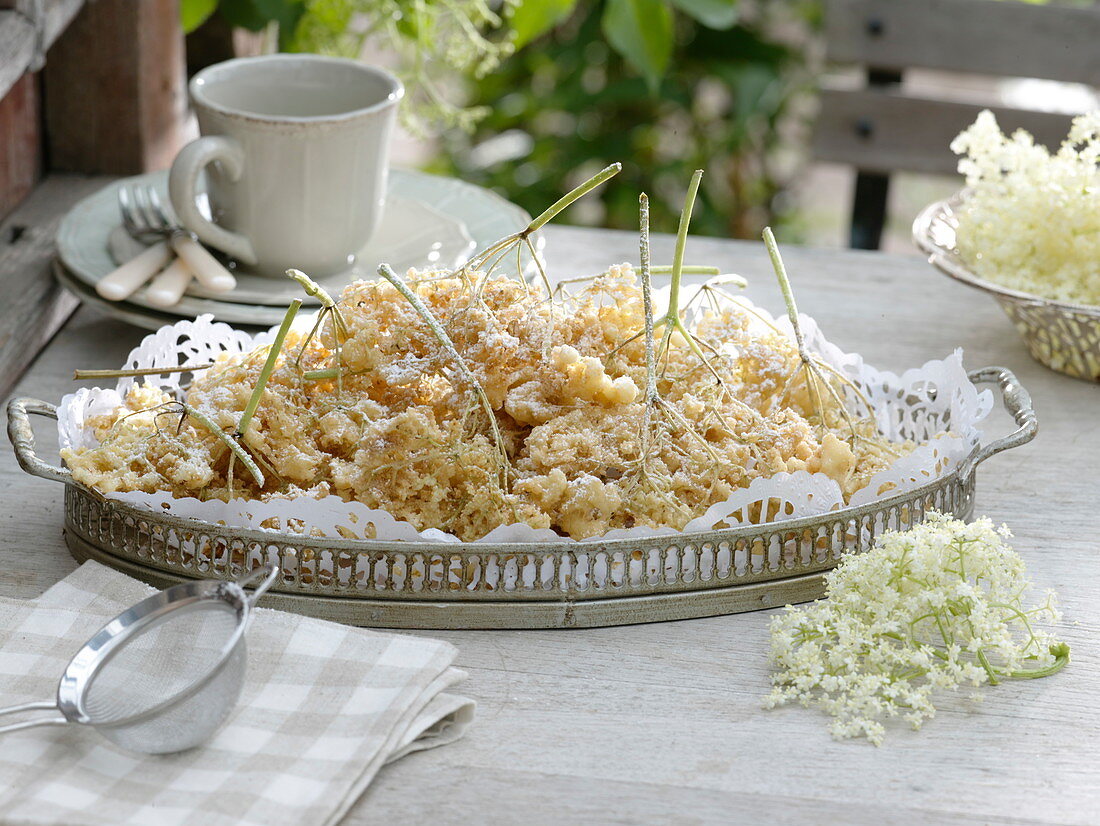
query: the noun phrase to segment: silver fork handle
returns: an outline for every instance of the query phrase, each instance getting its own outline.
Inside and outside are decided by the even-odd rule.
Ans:
[[[69,721],[59,714],[54,716],[29,720],[22,722],[0,727],[0,734],[8,733],[45,725],[66,725]],[[58,712],[58,706],[52,702],[46,701],[44,702],[32,702],[0,709],[0,716],[33,711],[47,711]]]

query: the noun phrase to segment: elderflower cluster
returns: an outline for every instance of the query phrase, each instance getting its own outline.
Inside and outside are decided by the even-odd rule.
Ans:
[[[925,523],[908,531],[884,533],[870,553],[848,557],[827,576],[826,598],[803,607],[789,607],[771,623],[772,659],[777,668],[766,704],[773,707],[795,701],[822,709],[834,718],[830,729],[836,739],[864,736],[878,746],[885,736],[884,719],[901,717],[916,730],[935,713],[935,692],[998,683],[1001,679],[1047,676],[1068,663],[1069,649],[1035,624],[1060,620],[1052,592],[1038,607],[1026,608],[1021,598],[1029,587],[1022,558],[1006,543],[1008,528],[996,529],[987,518],[969,524],[941,514],[930,514]]]
[[[1023,292],[1072,303],[1100,304],[1100,158],[1100,111],[1076,117],[1066,139],[1054,155],[1021,129],[1009,137],[1002,133],[992,113],[984,110],[973,124],[953,140],[951,150],[962,156],[958,165],[969,190],[958,218],[957,245],[961,258],[980,278]]]

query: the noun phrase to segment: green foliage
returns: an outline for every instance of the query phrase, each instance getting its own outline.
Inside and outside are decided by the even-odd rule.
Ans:
[[[359,58],[372,47],[399,57],[394,69],[406,84],[406,95],[400,111],[405,126],[418,135],[451,128],[470,129],[485,111],[478,107],[467,107],[454,102],[464,79],[491,72],[513,49],[511,36],[496,9],[496,0],[182,0],[181,17],[189,31],[199,25],[216,10],[231,25],[255,31],[272,29],[278,31],[278,49],[287,52],[313,52]],[[530,7],[519,18],[530,37],[557,23],[553,8],[557,3],[567,14],[575,0],[546,0],[549,11]]]
[[[305,13],[308,0],[180,0],[181,25],[185,34],[192,32],[209,19],[216,12],[231,26],[257,31],[264,30],[273,25],[278,31],[280,48],[286,50],[292,46],[295,29]]]
[[[672,11],[663,0],[607,0],[604,8],[601,27],[604,35],[613,48],[637,71],[644,77],[651,92],[656,93],[662,77],[666,72],[672,53],[674,36]]]
[[[449,134],[444,139],[445,156],[434,168],[492,187],[534,213],[594,170],[618,160],[625,166],[615,183],[564,216],[567,220],[636,230],[638,191],[649,192],[654,230],[674,231],[686,183],[695,168],[707,169],[692,231],[715,235],[757,238],[764,225],[782,223],[782,189],[797,169],[779,141],[796,137],[801,115],[794,103],[813,86],[805,46],[818,22],[816,0],[772,0],[762,6],[723,0],[580,0],[561,23],[546,22],[543,34],[474,85],[471,104],[488,110],[472,136]],[[529,6],[545,6],[547,0],[523,0],[516,13]],[[667,24],[668,53],[663,58],[660,44]],[[529,9],[530,19],[549,20]],[[772,34],[781,28],[784,41]]]
[[[674,8],[713,29],[730,29],[738,18],[738,0],[607,0],[603,10],[602,31],[608,42],[645,79],[654,93],[667,69],[674,45]],[[576,10],[579,0],[515,0],[508,18],[514,30],[512,43],[517,50],[552,29]]]
[[[732,27],[737,20],[739,11],[737,0],[672,0],[672,5],[691,16],[700,23],[712,29],[724,30]]]
[[[576,0],[540,0],[540,2],[524,2],[520,1],[509,8],[508,20],[513,30],[513,46],[518,49],[545,33],[571,14],[576,4]]]
[[[819,0],[532,0],[180,0],[184,24],[192,29],[216,10],[231,24],[254,30],[277,26],[279,49],[360,57],[373,46],[397,54],[407,93],[401,109],[404,123],[416,134],[441,133],[444,154],[434,168],[493,187],[534,213],[597,169],[621,160],[625,167],[616,184],[568,215],[571,220],[635,229],[638,191],[650,193],[654,230],[674,230],[684,185],[695,168],[708,168],[694,228],[706,234],[757,237],[764,224],[777,224],[780,192],[792,172],[779,151],[779,135],[790,130],[792,104],[810,83],[803,41],[774,37],[775,29],[804,33],[816,26]],[[471,85],[469,100],[459,103],[466,82]]]
[[[219,0],[181,0],[180,5],[181,24],[185,34],[193,31],[209,18],[217,8]]]
[[[219,0],[218,11],[225,20],[232,25],[255,31],[259,31],[272,24],[278,26],[280,48],[285,49],[291,45],[295,28],[306,11],[306,0]]]

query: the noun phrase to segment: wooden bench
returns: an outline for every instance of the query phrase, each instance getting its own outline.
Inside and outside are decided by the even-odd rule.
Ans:
[[[916,68],[999,77],[1026,77],[1100,85],[1100,6],[1032,5],[999,0],[825,0],[826,57],[833,64],[859,64],[866,82],[858,88],[825,88],[822,92],[812,151],[817,160],[852,165],[857,171],[850,239],[853,248],[877,249],[885,221],[890,174],[899,171],[949,175],[956,172],[957,158],[949,149],[950,141],[985,108],[992,109],[1004,130],[1027,129],[1046,145],[1056,147],[1065,136],[1070,118],[1063,114],[1016,109],[977,100],[945,100],[906,91],[905,71]]]

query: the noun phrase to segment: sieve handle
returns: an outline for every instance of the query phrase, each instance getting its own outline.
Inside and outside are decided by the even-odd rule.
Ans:
[[[34,727],[46,725],[63,725],[69,722],[64,716],[56,716],[29,720],[22,722],[0,727],[0,734],[13,732]],[[47,711],[58,712],[58,708],[55,703],[48,701],[44,702],[32,702],[0,709],[0,716],[10,714],[32,711]]]
[[[56,406],[40,400],[29,398],[13,398],[8,405],[8,435],[14,449],[18,463],[25,472],[46,479],[69,484],[73,482],[71,474],[67,469],[51,465],[38,458],[35,452],[35,439],[29,416],[36,415],[57,419]]]
[[[958,478],[965,484],[978,466],[985,460],[999,452],[1025,444],[1034,438],[1038,429],[1038,422],[1029,392],[1024,388],[1012,371],[1007,368],[991,366],[972,371],[967,375],[974,384],[989,383],[997,383],[1000,388],[1005,409],[1012,415],[1017,425],[1017,429],[1011,433],[980,447],[972,457],[961,464]]]
[[[235,583],[243,589],[262,577],[262,581],[256,586],[249,598],[249,605],[253,607],[258,600],[275,582],[280,574],[280,568],[272,563],[256,569]]]

